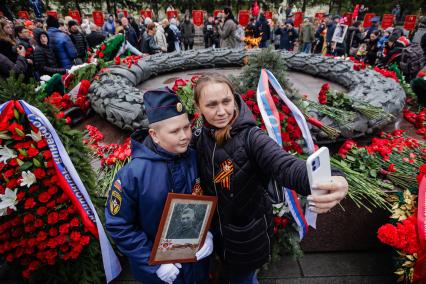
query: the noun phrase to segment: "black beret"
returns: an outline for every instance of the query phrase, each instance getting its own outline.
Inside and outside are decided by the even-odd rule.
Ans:
[[[147,114],[148,120],[150,124],[157,122],[176,116],[186,113],[186,110],[179,98],[174,92],[167,87],[154,90],[148,91],[144,94],[144,102],[145,110]]]

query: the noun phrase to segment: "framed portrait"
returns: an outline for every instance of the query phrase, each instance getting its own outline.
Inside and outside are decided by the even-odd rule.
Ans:
[[[150,257],[149,262],[151,264],[196,262],[195,254],[201,247],[204,243],[217,203],[217,197],[213,196],[204,196],[184,194],[169,193],[167,198]]]
[[[343,43],[344,40],[348,29],[348,25],[338,24],[335,29],[332,39],[333,42],[342,43]]]

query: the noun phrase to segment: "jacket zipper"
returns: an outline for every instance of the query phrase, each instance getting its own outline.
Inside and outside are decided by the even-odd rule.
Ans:
[[[215,172],[214,169],[214,158],[216,147],[216,143],[215,143],[213,151],[211,160],[212,162],[212,173],[213,175],[212,180],[216,196],[217,198],[218,196],[216,185],[214,181]],[[219,202],[217,202],[216,210],[218,215],[219,223],[219,225],[220,233],[223,240],[223,234],[221,222],[221,219],[219,211]],[[226,248],[224,248],[224,250],[223,255],[225,261],[226,258]]]

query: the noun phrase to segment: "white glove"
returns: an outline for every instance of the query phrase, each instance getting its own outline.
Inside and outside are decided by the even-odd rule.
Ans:
[[[161,264],[159,268],[156,272],[157,276],[163,281],[169,283],[173,283],[180,271],[177,269],[182,267],[181,264],[177,263],[175,264]]]
[[[195,256],[196,256],[197,260],[198,261],[207,257],[213,252],[213,235],[210,233],[212,232],[208,232],[204,243],[200,250],[198,250]]]

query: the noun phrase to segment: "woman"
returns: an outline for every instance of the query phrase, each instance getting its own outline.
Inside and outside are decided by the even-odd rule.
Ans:
[[[216,250],[222,261],[224,269],[224,275],[230,283],[258,283],[254,272],[269,260],[271,251],[271,238],[273,234],[272,205],[265,193],[266,184],[272,176],[280,185],[295,189],[299,194],[306,195],[311,194],[305,162],[287,153],[273,140],[257,127],[252,114],[239,96],[235,94],[230,81],[220,73],[201,76],[197,81],[194,98],[197,108],[204,118],[205,126],[194,134],[194,145],[197,150],[201,184],[205,194],[218,196],[217,211],[211,227],[213,232]],[[332,192],[322,196],[308,196],[311,212],[324,213],[337,204],[346,195],[348,187],[346,179],[340,176],[332,176],[332,182],[315,186],[315,188],[328,190]]]
[[[49,38],[47,32],[42,32],[37,34],[35,39],[37,43],[37,45],[34,51],[34,64],[39,76],[45,75],[49,75],[51,76],[56,73],[65,74],[66,70],[65,68],[59,68],[54,52],[49,46]]]
[[[366,63],[367,63],[373,66],[376,64],[377,55],[379,50],[378,44],[380,33],[380,31],[376,30],[377,31],[373,31],[370,35],[370,39],[367,44],[367,50]]]
[[[232,13],[232,11],[229,7],[225,7],[224,9],[224,13],[225,17],[219,25],[218,28],[218,32],[221,40],[220,47],[223,48],[235,48],[237,44],[235,36],[235,32],[237,28],[234,17]]]
[[[11,23],[7,20],[4,19],[0,21],[0,53],[7,57],[10,61],[15,62],[17,58],[18,54],[14,51],[14,47],[16,44],[16,40],[14,36],[14,30]]]

